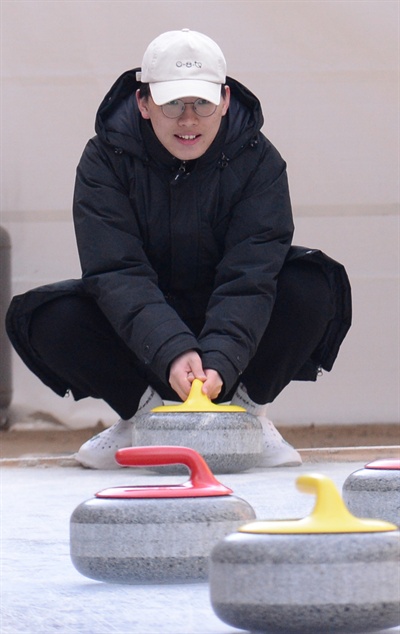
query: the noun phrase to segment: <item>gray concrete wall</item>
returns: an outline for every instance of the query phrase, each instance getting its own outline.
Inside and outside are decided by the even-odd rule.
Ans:
[[[75,168],[87,139],[93,135],[94,114],[102,97],[120,73],[141,63],[142,54],[149,41],[165,30],[187,27],[207,33],[221,44],[228,61],[228,73],[248,85],[261,98],[265,116],[264,131],[287,160],[296,227],[295,243],[322,249],[345,264],[352,282],[354,301],[354,324],[333,370],[313,384],[292,383],[270,408],[277,424],[393,422],[399,421],[399,235],[398,32],[399,3],[385,0],[333,1],[173,1],[117,1],[22,0],[1,3],[2,37],[2,189],[1,224],[9,231],[12,242],[12,287],[14,295],[40,284],[80,275],[71,217],[71,202]],[[46,412],[73,426],[95,423],[99,417],[111,423],[116,415],[105,406],[90,400],[79,404],[54,396],[13,356],[13,408]]]

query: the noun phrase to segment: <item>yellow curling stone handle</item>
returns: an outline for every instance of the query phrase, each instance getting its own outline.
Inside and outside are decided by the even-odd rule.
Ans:
[[[264,534],[303,534],[326,533],[355,533],[397,531],[397,526],[391,523],[379,520],[359,518],[350,513],[332,480],[324,475],[311,473],[299,476],[296,481],[297,488],[301,491],[308,493],[316,494],[316,504],[311,514],[307,517],[296,520],[255,521],[240,527],[238,532]]]
[[[160,406],[150,410],[153,412],[243,412],[247,410],[239,406],[225,405],[218,405],[213,403],[208,396],[202,393],[202,380],[194,379],[190,392],[186,401],[181,404],[166,406]]]

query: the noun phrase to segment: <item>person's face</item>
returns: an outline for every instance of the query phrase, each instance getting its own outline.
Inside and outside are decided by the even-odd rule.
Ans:
[[[187,105],[183,113],[177,119],[171,119],[164,115],[160,106],[156,105],[151,97],[140,99],[138,90],[136,96],[140,112],[143,118],[151,121],[153,129],[158,139],[162,144],[172,155],[181,160],[188,160],[197,159],[205,153],[214,140],[219,130],[222,118],[228,110],[230,98],[230,88],[226,86],[226,95],[221,100],[215,112],[211,116],[203,117],[196,114],[192,105]],[[185,102],[194,102],[197,98],[189,96],[181,99]]]

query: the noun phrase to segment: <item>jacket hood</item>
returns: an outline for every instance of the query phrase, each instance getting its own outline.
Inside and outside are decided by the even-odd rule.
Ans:
[[[146,154],[143,139],[140,113],[136,101],[135,94],[141,83],[136,80],[136,73],[140,68],[125,71],[112,86],[101,103],[96,115],[95,126],[96,133],[102,141],[145,160]],[[258,99],[252,92],[239,82],[232,78],[228,77],[226,83],[231,87],[231,101],[227,116],[227,127],[223,152],[229,158],[235,156],[239,150],[257,136],[264,122],[261,105]]]

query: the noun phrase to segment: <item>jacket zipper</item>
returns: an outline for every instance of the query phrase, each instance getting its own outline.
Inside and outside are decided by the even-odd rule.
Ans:
[[[186,174],[186,161],[182,161],[179,167],[178,172],[174,180],[175,182],[179,180],[180,178]]]

